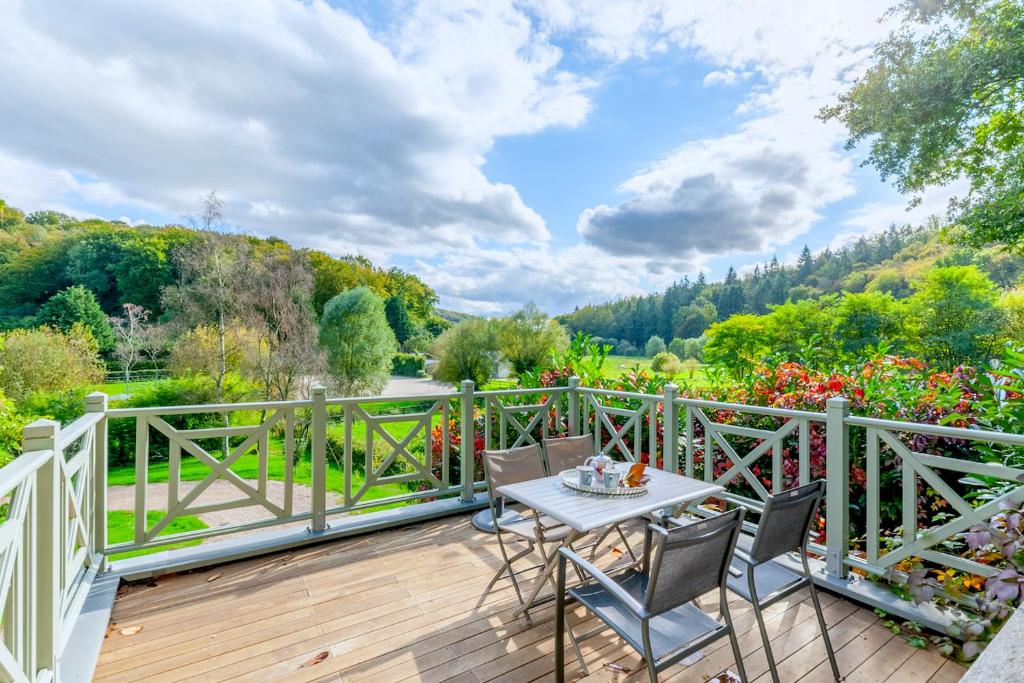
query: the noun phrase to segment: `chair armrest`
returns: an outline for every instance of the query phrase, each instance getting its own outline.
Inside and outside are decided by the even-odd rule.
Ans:
[[[604,573],[595,566],[571,550],[563,547],[558,552],[574,564],[585,573],[591,577],[635,615],[642,619],[648,616],[646,608],[610,577]]]
[[[760,563],[755,562],[745,551],[739,548],[734,548],[733,558],[739,560],[744,563],[751,566],[755,566]]]

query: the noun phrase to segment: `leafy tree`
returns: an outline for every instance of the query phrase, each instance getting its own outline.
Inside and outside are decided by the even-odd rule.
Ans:
[[[53,328],[19,329],[0,336],[0,391],[18,403],[34,393],[64,391],[80,386],[101,382],[103,378],[103,366],[99,359],[97,345],[92,333],[82,323],[76,323],[66,332]]]
[[[753,367],[771,348],[766,342],[767,322],[763,316],[745,314],[733,316],[727,320],[716,323],[710,327],[707,334],[708,340],[704,350],[705,361],[723,366],[736,378],[741,377]]]
[[[386,385],[390,374],[392,358],[398,349],[396,339],[386,319],[383,301],[367,287],[360,286],[338,295],[326,303],[320,325],[319,340],[327,355],[327,368],[343,395],[361,395],[377,393]]]
[[[846,293],[832,312],[832,337],[843,352],[855,354],[862,352],[866,347],[885,345],[891,347],[901,347],[905,338],[906,320],[904,308],[891,294],[874,291],[860,293]]]
[[[512,365],[514,372],[519,375],[537,367],[554,353],[561,353],[569,344],[568,335],[562,326],[550,318],[531,303],[512,315],[497,322],[497,341],[499,350]]]
[[[667,351],[663,351],[655,355],[652,361],[651,367],[655,372],[659,372],[668,376],[673,377],[683,371],[683,365],[679,357],[675,354]]]
[[[826,352],[822,347],[824,334],[828,332],[828,310],[835,300],[835,295],[814,299],[809,299],[772,306],[771,313],[767,316],[763,341],[768,344],[773,354],[781,359],[799,361],[814,365],[821,361]]]
[[[968,228],[968,236],[975,244],[996,241],[1024,248],[1024,42],[1024,5],[1018,0],[903,0],[898,9],[903,18],[902,25],[874,49],[874,64],[834,106],[823,109],[822,118],[841,120],[849,130],[848,148],[870,140],[869,162],[886,179],[891,178],[901,192],[915,194],[930,186],[943,185],[962,176],[970,181],[969,193],[953,205],[957,220]]]
[[[472,379],[478,387],[484,385],[494,374],[498,349],[496,334],[492,322],[481,318],[471,318],[462,321],[446,331],[436,340],[433,352],[438,361],[433,371],[433,375],[436,379],[457,384],[466,379]]]
[[[645,355],[652,358],[658,354],[666,351],[666,345],[663,339],[659,336],[653,334],[647,341],[644,348]]]
[[[686,342],[683,338],[676,337],[671,340],[667,346],[667,350],[675,355],[679,358],[685,358],[687,349]]]
[[[399,344],[403,345],[412,337],[416,334],[416,329],[409,315],[408,310],[402,298],[396,295],[392,295],[385,300],[385,313],[389,324]]]
[[[917,292],[909,300],[914,324],[914,336],[927,358],[948,369],[959,364],[979,362],[987,358],[994,350],[1001,321],[1000,312],[997,307],[998,292],[993,283],[976,266],[953,266],[932,269],[912,284]]]
[[[27,420],[19,415],[14,403],[0,391],[0,467],[6,466],[19,452],[20,448],[21,428]]]
[[[175,256],[179,278],[177,284],[164,288],[162,300],[173,322],[179,327],[187,329],[209,325],[216,329],[218,337],[219,367],[215,377],[218,402],[224,402],[224,386],[228,371],[228,355],[227,330],[229,322],[244,319],[251,315],[252,279],[253,271],[248,242],[212,230],[220,221],[219,204],[215,196],[207,197],[203,213],[204,227],[209,229],[194,242],[180,249]]]
[[[69,331],[75,324],[80,324],[89,329],[97,343],[100,352],[108,352],[114,349],[114,334],[109,320],[99,305],[95,296],[90,290],[79,284],[62,290],[51,297],[39,311],[38,324],[53,327],[65,332]]]
[[[1004,323],[1001,336],[1008,341],[1019,343],[1024,339],[1024,288],[1009,291],[1004,293],[999,300],[999,306],[1002,312]]]
[[[261,340],[256,331],[236,321],[231,321],[227,327],[223,338],[225,357],[221,356],[221,338],[218,328],[213,325],[201,325],[179,336],[170,348],[168,368],[175,377],[201,376],[213,382],[215,388],[218,381],[222,381],[225,395],[233,393],[229,385],[240,380],[250,381],[258,377],[258,362]],[[224,374],[222,380],[222,359],[224,363]],[[215,396],[218,402],[224,400]]]

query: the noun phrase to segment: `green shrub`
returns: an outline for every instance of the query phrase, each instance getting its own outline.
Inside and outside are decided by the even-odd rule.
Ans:
[[[652,370],[665,374],[671,377],[677,375],[682,371],[683,367],[681,360],[674,353],[665,351],[655,355],[651,364]]]
[[[649,357],[653,357],[666,351],[666,345],[663,339],[659,336],[653,334],[648,340],[645,345],[645,354]]]
[[[419,377],[425,375],[425,359],[422,355],[406,353],[398,353],[393,356],[391,374],[402,376]]]

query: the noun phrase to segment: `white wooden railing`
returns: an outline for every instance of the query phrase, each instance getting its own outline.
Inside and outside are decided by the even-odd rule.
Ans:
[[[728,487],[717,499],[759,511],[769,495],[812,480],[811,444],[824,439],[827,487],[824,544],[812,548],[823,557],[821,577],[835,584],[849,580],[849,568],[891,577],[900,560],[916,556],[941,566],[986,575],[989,568],[949,552],[944,544],[973,525],[986,523],[1002,502],[1024,502],[1024,469],[913,451],[908,441],[916,434],[953,439],[962,444],[985,442],[1024,448],[1024,436],[850,416],[846,399],[832,398],[823,413],[682,398],[670,383],[661,394],[643,394],[582,387],[574,376],[567,387],[479,391],[467,380],[457,392],[415,396],[330,398],[317,386],[308,400],[143,408],[108,408],[104,394],[89,395],[84,416],[65,426],[42,419],[24,428],[23,454],[0,471],[0,497],[7,513],[0,527],[0,602],[3,606],[0,675],[1,680],[44,681],[52,677],[93,578],[120,553],[151,550],[273,528],[312,540],[327,538],[363,514],[387,508],[376,528],[423,518],[423,509],[432,505],[443,514],[484,507],[483,489],[476,448],[510,448],[561,435],[593,434],[595,450],[629,462],[639,459]],[[108,541],[108,429],[134,436],[133,530],[129,542]],[[897,461],[903,478],[901,530],[883,529],[880,514],[880,452]],[[866,505],[856,520],[866,531],[863,543],[850,538],[850,433],[864,446]],[[1008,482],[999,498],[979,504],[970,503],[942,475],[949,472],[993,477]],[[948,502],[952,516],[936,526],[922,528],[918,514],[918,479]],[[247,521],[177,533],[166,533],[183,517],[245,508]],[[158,454],[166,458],[167,484],[159,488],[146,485]],[[185,428],[182,420],[193,415],[217,416],[215,427]],[[202,563],[224,560],[220,543],[205,543]],[[243,456],[255,461],[255,476],[242,477],[236,470]],[[194,547],[163,554],[164,570]],[[298,467],[310,472],[300,496]],[[691,511],[709,515],[714,507],[697,505]],[[783,472],[796,453],[795,471]],[[878,540],[888,534],[892,541],[883,549]],[[260,552],[276,549],[264,540]]]

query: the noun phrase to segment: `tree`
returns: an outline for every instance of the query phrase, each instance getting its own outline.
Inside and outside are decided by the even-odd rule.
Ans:
[[[325,369],[323,353],[317,342],[317,326],[313,313],[312,301],[313,277],[306,255],[288,248],[274,248],[255,259],[252,279],[255,283],[250,302],[252,306],[247,322],[260,339],[253,364],[267,400],[286,400],[295,396],[305,378],[321,375]]]
[[[914,337],[927,358],[947,368],[986,360],[994,351],[1001,322],[1000,312],[997,307],[998,291],[992,282],[976,266],[953,266],[929,270],[912,284],[916,292],[909,300],[914,324]]]
[[[228,326],[222,339],[217,327],[213,325],[201,325],[179,336],[170,348],[168,367],[174,376],[185,377],[198,375],[211,379],[216,384],[220,380],[225,394],[231,393],[229,385],[241,379],[254,380],[258,375],[257,367],[261,341],[257,331],[237,323]],[[223,366],[224,378],[220,379]],[[225,353],[223,357],[221,351],[223,347]]]
[[[392,359],[398,348],[394,334],[387,322],[382,299],[365,286],[360,286],[338,295],[326,303],[320,326],[319,340],[327,355],[327,368],[343,395],[361,395],[377,393],[383,389],[389,379]]]
[[[92,291],[80,285],[73,285],[54,294],[41,308],[38,317],[38,324],[53,327],[67,333],[75,324],[80,324],[89,329],[97,343],[98,349],[103,353],[113,350],[115,341],[111,325]]]
[[[400,296],[392,295],[385,300],[385,313],[389,324],[399,344],[403,345],[412,337],[416,334],[416,329],[409,315],[407,307]]]
[[[736,378],[740,378],[758,363],[771,348],[765,341],[766,335],[766,317],[748,314],[735,315],[728,319],[714,324],[710,327],[707,333],[708,340],[703,353],[706,362],[720,365],[726,369]]]
[[[499,321],[497,325],[497,341],[499,350],[511,364],[515,373],[520,375],[539,366],[554,353],[560,353],[569,345],[568,332],[556,321],[551,319],[531,302],[512,315]]]
[[[854,354],[862,353],[868,346],[877,347],[883,344],[897,351],[904,346],[905,338],[906,318],[903,305],[890,294],[875,291],[845,294],[831,313],[832,323],[832,338],[843,352]]]
[[[683,367],[681,360],[673,353],[667,351],[663,351],[655,355],[652,361],[651,367],[653,371],[667,375],[669,377],[673,377],[682,372]]]
[[[653,334],[647,341],[644,348],[645,355],[652,358],[658,354],[666,351],[666,345],[663,339],[659,336]]]
[[[79,386],[102,382],[104,371],[98,356],[97,344],[90,330],[80,323],[76,323],[66,332],[53,328],[19,329],[0,336],[0,390],[16,402],[24,400],[33,393],[66,391]]]
[[[145,339],[145,329],[148,325],[148,312],[143,307],[129,303],[123,305],[124,316],[111,319],[116,339],[115,355],[121,364],[125,385],[125,392],[131,379],[131,371],[141,357]]]
[[[479,318],[471,318],[462,321],[440,335],[434,344],[433,355],[439,360],[432,373],[436,379],[457,384],[466,379],[472,379],[479,388],[491,379],[495,369],[498,352],[496,335],[491,321]]]
[[[962,176],[970,181],[968,193],[950,207],[955,219],[968,228],[967,238],[976,243],[997,241],[1024,248],[1024,55],[1021,38],[1024,33],[1024,5],[1018,0],[906,0],[898,7],[903,19],[900,27],[874,49],[874,63],[836,105],[821,110],[823,119],[842,121],[849,131],[848,149],[870,139],[870,153],[866,162],[875,167],[884,179],[891,179],[901,192],[916,195],[929,186],[944,185]]]
[[[675,355],[679,358],[685,358],[687,349],[686,340],[674,336],[667,346],[667,350]]]
[[[218,403],[224,399],[224,384],[228,370],[226,337],[229,321],[243,320],[251,315],[251,300],[254,290],[251,281],[252,273],[249,245],[244,239],[212,231],[222,222],[220,200],[212,193],[203,199],[203,209],[201,219],[203,232],[197,240],[179,249],[175,256],[179,277],[178,284],[164,288],[162,301],[175,324],[180,328],[191,329],[198,326],[211,325],[217,330],[220,362],[215,378]]]

